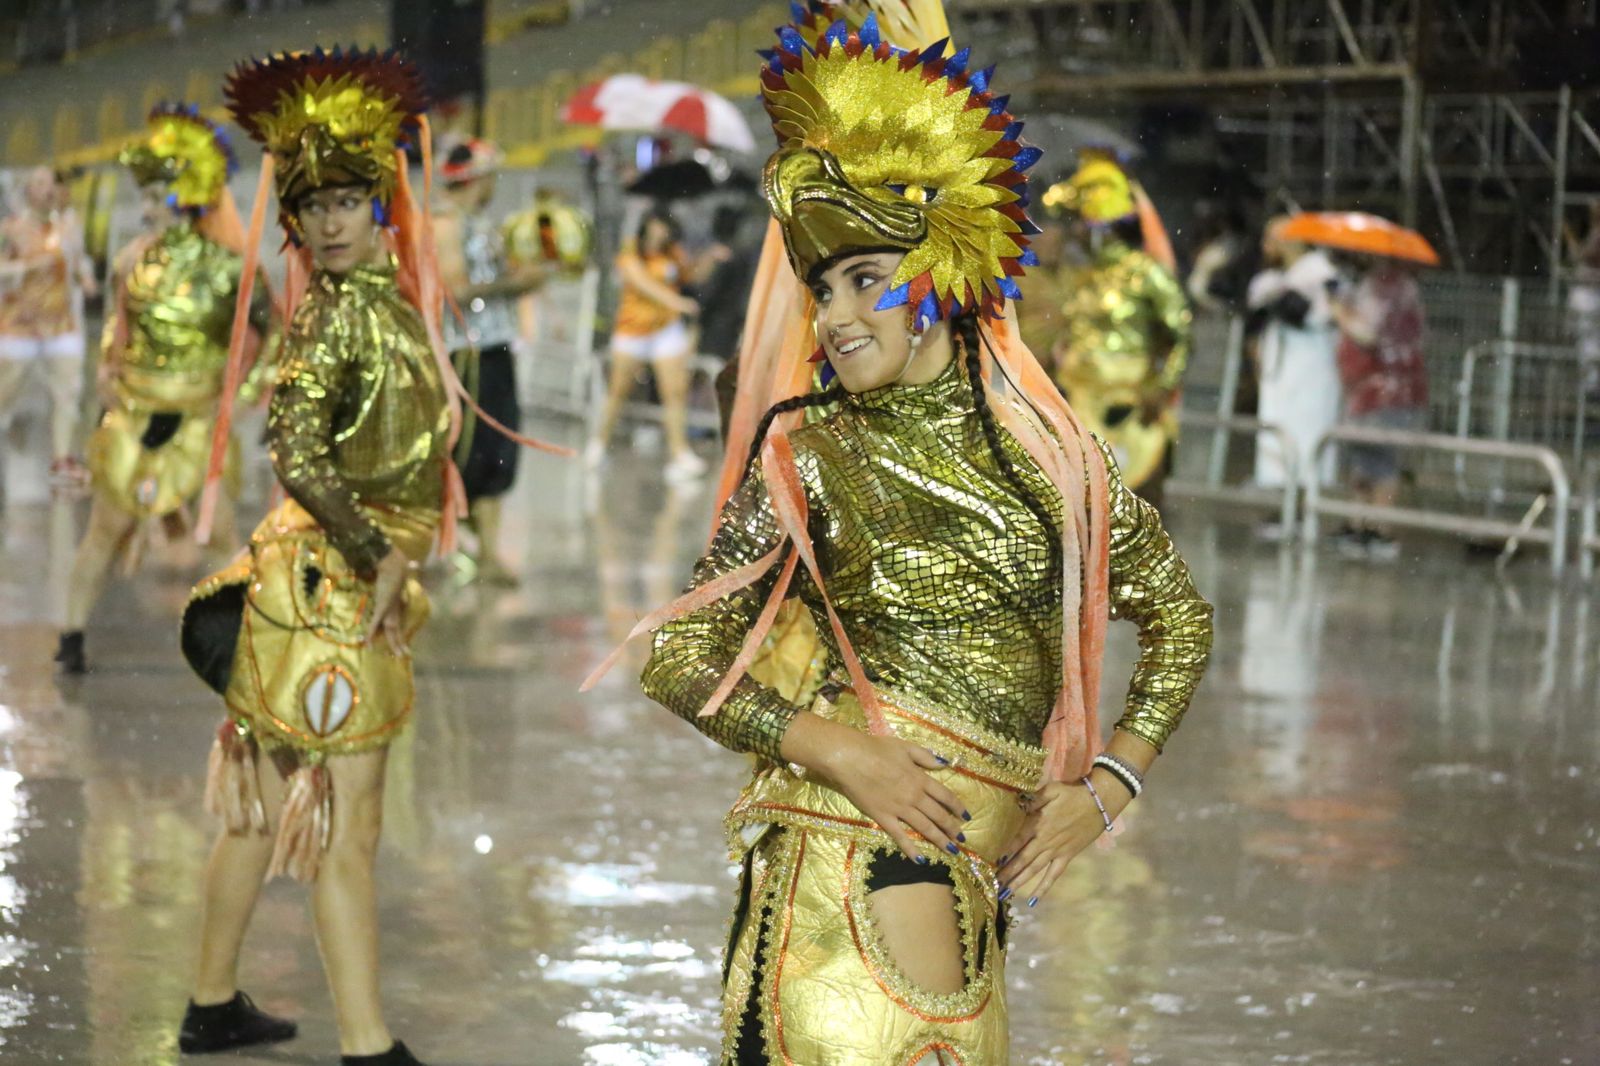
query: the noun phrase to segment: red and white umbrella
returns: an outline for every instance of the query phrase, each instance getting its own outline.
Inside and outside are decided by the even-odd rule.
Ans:
[[[734,104],[714,92],[685,83],[657,81],[633,74],[620,74],[583,86],[563,107],[559,117],[568,124],[596,126],[608,130],[648,132],[680,131],[708,146],[749,153],[757,149],[751,129]]]

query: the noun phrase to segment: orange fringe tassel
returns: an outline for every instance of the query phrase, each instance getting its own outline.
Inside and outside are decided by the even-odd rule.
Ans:
[[[269,829],[258,777],[259,748],[252,737],[240,733],[232,719],[223,722],[211,749],[204,795],[204,806],[209,813],[221,819],[230,834],[254,833],[265,836]]]
[[[249,314],[258,272],[260,238],[264,224],[266,207],[272,191],[274,164],[272,153],[264,153],[248,231],[244,237],[243,262],[237,294],[228,355],[213,433],[211,453],[199,506],[195,534],[198,544],[209,544],[230,439],[235,398],[247,370],[253,347],[250,343]]]
[[[268,878],[285,875],[303,883],[315,882],[319,869],[321,857],[331,838],[333,796],[331,776],[325,765],[301,765],[290,778],[288,794],[282,810],[275,847],[268,872]]]

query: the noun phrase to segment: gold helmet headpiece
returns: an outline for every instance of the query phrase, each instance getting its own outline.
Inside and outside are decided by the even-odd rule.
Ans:
[[[183,103],[163,104],[154,108],[148,116],[149,134],[122,150],[118,158],[141,186],[159,182],[167,187],[169,205],[180,211],[203,211],[214,205],[238,165],[226,133],[201,115],[197,106]]]
[[[764,54],[763,98],[781,146],[764,169],[765,194],[782,230],[791,264],[802,280],[828,261],[850,252],[890,248],[907,252],[878,307],[910,306],[914,330],[965,312],[997,318],[1006,300],[1021,298],[1015,278],[1037,261],[1027,244],[1037,229],[1025,216],[1027,171],[1042,153],[1018,140],[1023,125],[1007,112],[1007,99],[989,93],[992,68],[969,72],[969,49],[945,57],[946,41],[904,52],[882,39],[876,17],[823,20],[835,7],[813,2],[808,9],[795,5],[796,23],[779,29],[779,48]]]
[[[396,189],[397,151],[406,141],[406,127],[413,125],[427,105],[420,71],[396,52],[337,48],[326,52],[320,47],[309,52],[282,53],[240,64],[230,75],[224,88],[229,109],[238,123],[274,157],[280,221],[293,237],[299,238],[294,206],[306,192],[330,185],[368,185],[385,213]]]
[[[1099,226],[1137,217],[1138,208],[1134,184],[1116,153],[1110,149],[1094,147],[1080,150],[1078,169],[1067,179],[1049,187],[1041,199],[1045,210],[1052,214],[1077,216],[1092,225]]]

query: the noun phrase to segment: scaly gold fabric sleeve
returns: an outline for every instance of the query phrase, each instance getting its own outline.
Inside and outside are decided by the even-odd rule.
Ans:
[[[1110,568],[1111,617],[1136,623],[1141,652],[1132,674],[1123,715],[1115,726],[1144,740],[1160,751],[1181,720],[1204,673],[1213,640],[1212,606],[1197,592],[1188,569],[1162,525],[1156,510],[1122,483],[1108,449],[1101,443],[1109,474]]]
[[[303,305],[287,335],[269,413],[267,436],[273,468],[287,492],[312,515],[352,568],[359,573],[371,572],[390,549],[388,538],[361,510],[357,495],[338,470],[333,455],[339,409],[349,394],[361,392],[361,365],[352,316],[334,302],[311,298]]]
[[[656,634],[652,654],[640,678],[644,692],[723,746],[780,762],[781,739],[799,710],[772,689],[743,676],[716,715],[702,718],[698,714],[726,675],[775,584],[780,567],[775,565],[759,582],[662,627]],[[689,588],[695,588],[763,557],[778,545],[780,536],[762,476],[757,468],[728,501],[710,550],[697,564]]]

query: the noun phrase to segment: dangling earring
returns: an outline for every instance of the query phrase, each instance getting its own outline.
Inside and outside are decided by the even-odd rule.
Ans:
[[[894,382],[898,383],[909,370],[916,357],[923,338],[923,333],[913,330],[908,332],[908,355],[906,361],[901,370],[895,377]]]

